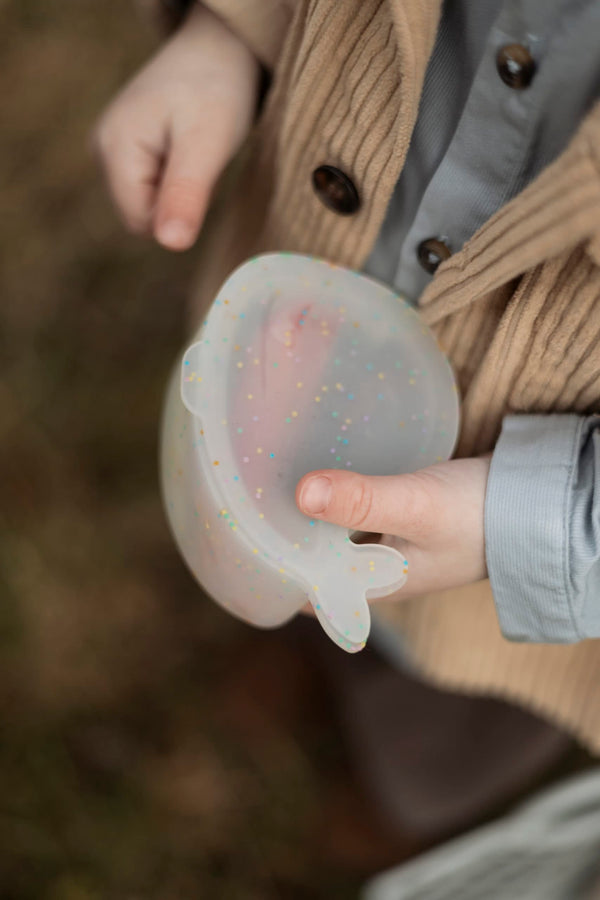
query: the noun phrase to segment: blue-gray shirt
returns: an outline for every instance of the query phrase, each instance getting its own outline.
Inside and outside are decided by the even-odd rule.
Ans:
[[[427,71],[419,114],[407,159],[376,243],[364,270],[393,285],[414,304],[431,277],[418,262],[417,247],[426,238],[439,237],[455,252],[501,206],[518,193],[562,151],[600,91],[600,0],[446,0],[432,57]],[[527,641],[569,642],[600,635],[600,417],[569,415],[507,416],[493,455],[486,497],[485,522],[487,564],[501,627],[506,638]],[[513,89],[499,77],[496,60],[498,50],[511,43],[527,47],[537,66],[530,85],[522,90]]]

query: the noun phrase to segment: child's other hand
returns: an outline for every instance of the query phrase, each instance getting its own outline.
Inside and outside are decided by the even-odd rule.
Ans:
[[[140,71],[107,108],[96,129],[95,142],[115,204],[129,229],[136,233],[151,234],[162,244],[172,250],[185,250],[193,244],[203,221],[213,186],[248,132],[255,109],[260,64],[248,48],[211,12],[197,4],[192,9],[183,26],[147,65]]]
[[[296,494],[298,506],[305,514],[359,531],[385,534],[383,543],[397,547],[408,561],[408,580],[397,599],[413,597],[478,581],[487,577],[484,532],[484,503],[491,455],[481,457],[452,460],[407,475],[369,477],[345,471],[331,470],[310,473],[300,481]],[[314,477],[325,477],[326,481],[313,482]]]

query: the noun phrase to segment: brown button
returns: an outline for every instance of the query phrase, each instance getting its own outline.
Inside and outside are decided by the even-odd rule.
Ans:
[[[527,48],[519,44],[509,44],[499,49],[496,59],[498,73],[505,84],[514,89],[520,90],[529,87],[536,70],[536,63]]]
[[[360,199],[354,184],[344,172],[330,165],[323,165],[315,169],[312,175],[313,186],[318,197],[330,210],[342,215],[351,215],[359,209]]]
[[[439,238],[430,238],[423,241],[418,245],[417,252],[419,263],[426,272],[433,274],[437,269],[440,264],[451,256],[451,251],[448,245]]]

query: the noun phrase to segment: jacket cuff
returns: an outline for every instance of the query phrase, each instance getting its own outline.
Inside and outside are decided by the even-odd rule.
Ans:
[[[574,474],[576,470],[584,418],[576,415],[511,415],[504,419],[502,431],[492,457],[485,500],[485,533],[487,566],[501,631],[507,639],[515,641],[566,643],[578,641],[581,637],[572,607],[569,572],[569,513]]]

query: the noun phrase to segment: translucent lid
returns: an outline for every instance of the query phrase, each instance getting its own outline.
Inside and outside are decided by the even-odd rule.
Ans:
[[[232,540],[239,540],[303,586],[326,633],[351,652],[364,646],[370,623],[367,599],[387,595],[403,585],[407,577],[407,563],[397,551],[380,545],[354,545],[346,529],[306,517],[295,507],[295,488],[306,472],[324,468],[345,469],[373,475],[407,473],[450,457],[458,431],[458,398],[452,371],[429,330],[414,310],[387,287],[358,273],[306,256],[279,252],[254,258],[235,271],[223,286],[209,312],[197,342],[185,352],[182,367],[181,395],[187,409],[200,420],[207,452],[204,477],[213,480],[232,526]]]

